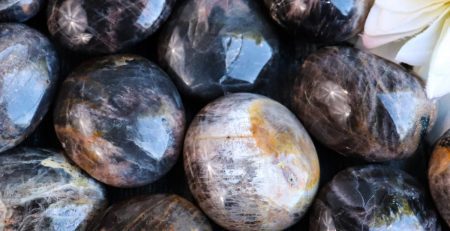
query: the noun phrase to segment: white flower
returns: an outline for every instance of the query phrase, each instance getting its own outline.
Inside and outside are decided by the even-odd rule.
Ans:
[[[374,53],[396,62],[402,62],[414,66],[416,72],[423,78],[427,80],[426,90],[429,98],[435,98],[440,97],[450,92],[450,0],[375,0],[374,5],[370,12],[365,25],[362,41],[365,48],[370,49]]]

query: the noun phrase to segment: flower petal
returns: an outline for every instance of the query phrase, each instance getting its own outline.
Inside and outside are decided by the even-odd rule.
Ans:
[[[399,63],[396,59],[395,59],[398,52],[406,42],[405,40],[402,40],[389,43],[386,44],[372,49],[367,49],[363,43],[362,37],[355,45],[355,47],[359,48],[359,49],[367,51],[384,58],[392,62]]]
[[[447,0],[376,0],[374,4],[384,9],[388,9],[392,11],[401,12],[414,12],[432,5],[442,5],[450,1]]]

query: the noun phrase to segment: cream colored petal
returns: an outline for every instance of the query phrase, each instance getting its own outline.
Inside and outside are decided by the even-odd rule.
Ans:
[[[414,12],[427,7],[434,5],[442,5],[449,2],[449,0],[376,0],[375,3],[378,7],[391,10],[391,11],[402,12]]]
[[[372,49],[368,49],[365,47],[361,37],[355,45],[359,49],[367,51],[376,55],[384,58],[392,62],[399,63],[395,58],[396,58],[398,52],[404,44],[405,44],[406,40],[402,40],[385,44]]]
[[[393,42],[397,41],[401,41],[406,42],[406,38],[408,38],[422,31],[422,29],[417,29],[419,30],[412,31],[408,33],[403,33],[387,35],[376,36],[372,36],[365,34],[362,35],[362,40],[365,47],[369,49],[373,49],[380,46]]]

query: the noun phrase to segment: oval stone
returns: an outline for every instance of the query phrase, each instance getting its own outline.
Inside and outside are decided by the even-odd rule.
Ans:
[[[46,150],[28,149],[15,149],[0,155],[0,227],[5,230],[45,230],[54,231],[63,230],[67,231],[84,230],[92,219],[97,216],[106,205],[105,193],[100,184],[84,175],[81,171],[70,163],[62,154]]]
[[[196,1],[186,1],[174,15],[162,32],[159,47],[159,55],[161,62],[175,80],[179,89],[187,95],[204,100],[210,100],[230,92],[252,91],[267,95],[272,94],[277,90],[277,78],[280,74],[280,42],[275,31],[262,13],[260,7],[254,0],[198,0]]]
[[[208,231],[212,230],[207,219],[200,210],[191,203],[180,196],[165,194],[158,194],[149,196],[142,196],[130,199],[114,205],[109,208],[106,213],[97,229],[102,231],[111,230],[189,230]]]
[[[450,227],[450,130],[448,130],[437,143],[431,158],[430,163],[428,175],[431,193],[435,202],[437,208],[441,215]]]
[[[103,183],[118,187],[134,187],[143,185],[153,182],[169,171],[176,161],[179,154],[184,132],[185,122],[184,111],[181,99],[175,87],[167,75],[151,62],[141,57],[129,55],[119,55],[100,58],[86,63],[76,69],[65,81],[61,89],[54,116],[55,127],[58,137],[70,158],[78,165],[92,176]]]
[[[2,0],[0,3],[0,22],[22,22],[26,21],[36,15],[39,11],[44,3],[44,0]]]
[[[203,211],[218,224],[229,230],[279,230],[287,228],[299,220],[308,208],[317,190],[320,173],[319,163],[315,148],[309,136],[301,124],[289,110],[277,102],[262,96],[247,93],[229,94],[209,104],[199,112],[191,124],[186,136],[184,150],[184,165],[190,189]]]
[[[58,77],[59,65],[56,53],[49,40],[37,31],[22,24],[4,23],[0,23],[0,153],[15,146],[25,139],[38,125],[46,113],[50,104],[52,101]]]
[[[345,41],[355,36],[363,30],[366,19],[374,0],[311,0],[307,1],[303,0],[264,0],[265,3],[273,19],[280,25],[288,30],[321,42],[332,43]]]
[[[89,53],[114,53],[137,43],[143,40],[155,32],[171,13],[175,0],[111,0],[107,1],[89,0],[49,0],[48,15],[48,28],[51,34],[63,45],[73,50]]]
[[[419,79],[399,66],[376,56],[353,48],[343,47],[330,47],[321,50],[309,56],[304,63],[300,74],[295,81],[292,99],[296,113],[310,133],[322,143],[340,153],[360,157],[370,161],[382,161],[405,158],[412,155],[417,149],[422,136],[426,133],[429,124],[432,124],[435,118],[435,105],[427,97]]]
[[[318,231],[341,230],[351,231],[372,230],[413,230],[436,231],[441,230],[436,214],[425,197],[425,193],[415,179],[402,171],[385,167],[373,165],[371,166],[349,168],[340,172],[322,189],[314,203],[313,209],[310,218],[310,231]]]

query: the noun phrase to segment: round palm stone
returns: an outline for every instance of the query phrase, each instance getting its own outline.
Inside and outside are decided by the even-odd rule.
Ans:
[[[84,175],[78,168],[74,166],[60,153],[38,149],[15,149],[0,155],[0,227],[5,230],[45,230],[54,231],[63,230],[67,231],[84,230],[90,222],[99,214],[106,204],[105,193],[100,184]]]
[[[310,133],[322,143],[340,153],[360,157],[370,161],[382,161],[405,158],[411,156],[417,149],[421,139],[435,119],[435,105],[427,98],[421,82],[417,77],[409,73],[400,66],[371,54],[353,48],[343,47],[328,47],[310,55],[303,64],[302,69],[294,84],[292,99],[294,110]]]
[[[56,52],[49,40],[37,31],[22,24],[6,23],[0,23],[0,152],[4,151],[13,147],[21,142],[34,131],[46,113],[53,98],[58,77],[59,65]]]
[[[450,130],[448,130],[437,143],[431,158],[429,170],[428,174],[431,193],[435,202],[437,208],[441,215],[450,227]]]
[[[26,21],[36,15],[41,8],[44,3],[44,0],[0,0],[0,22],[22,22]]]
[[[315,148],[309,136],[301,124],[289,110],[277,102],[262,96],[246,93],[238,93],[225,96],[209,104],[199,112],[192,122],[186,136],[184,150],[184,165],[190,189],[203,211],[218,224],[230,230],[279,230],[287,228],[299,220],[312,202],[318,187],[320,168]]]
[[[49,0],[48,15],[48,28],[51,34],[63,45],[73,50],[80,51],[86,53],[114,53],[123,49],[131,46],[143,40],[156,31],[171,13],[175,0],[111,0],[107,1],[89,0]]]
[[[90,61],[77,68],[63,83],[55,110],[54,119],[57,135],[68,155],[75,163],[92,176],[103,183],[118,187],[134,187],[143,185],[153,182],[169,171],[176,161],[179,154],[185,127],[184,109],[178,92],[168,76],[154,64],[141,57],[129,55],[118,55],[105,57]]]
[[[143,196],[130,199],[114,205],[109,208],[99,225],[97,230],[131,230],[156,230],[190,230],[207,231],[212,230],[207,219],[200,210],[188,201],[177,195],[160,194],[143,197]]]
[[[373,165],[374,166],[356,167],[347,169],[340,172],[322,189],[314,203],[310,219],[310,231],[318,231],[341,230],[350,231],[373,230],[414,230],[435,231],[441,228],[436,215],[428,201],[425,197],[425,193],[415,179],[402,171],[385,167]]]

